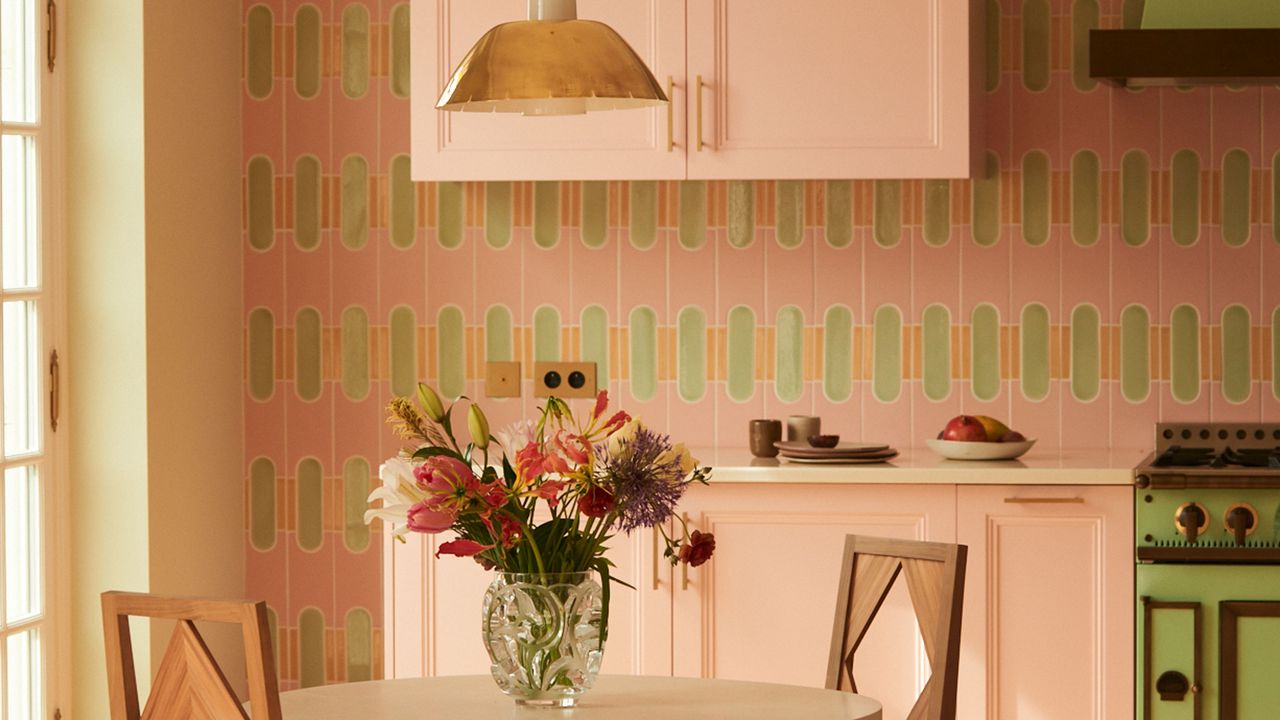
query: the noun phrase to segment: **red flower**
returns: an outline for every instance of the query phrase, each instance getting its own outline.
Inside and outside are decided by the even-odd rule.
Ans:
[[[606,435],[611,435],[618,430],[629,421],[631,420],[631,416],[626,411],[619,411],[610,418],[602,427]]]
[[[557,503],[559,494],[568,483],[562,480],[548,480],[543,482],[534,489],[534,494],[538,497],[546,500],[553,509]]]
[[[694,530],[686,542],[681,545],[678,552],[678,559],[683,562],[693,567],[698,567],[710,559],[715,549],[715,539],[713,534]]]
[[[554,445],[561,455],[578,465],[586,465],[590,459],[590,442],[584,437],[561,431],[554,439]]]
[[[410,530],[415,532],[433,534],[441,532],[450,528],[456,519],[457,515],[455,510],[451,508],[441,509],[432,499],[412,505],[407,514],[407,526]]]
[[[579,500],[579,508],[584,516],[595,518],[603,517],[613,510],[616,504],[613,495],[602,488],[593,485]]]
[[[537,443],[532,441],[516,453],[515,468],[521,483],[526,484],[532,482],[536,477],[549,472],[566,473],[570,470],[564,459],[552,453],[543,453]]]
[[[495,547],[494,545],[483,545],[470,539],[458,539],[448,542],[442,543],[437,550],[435,554],[437,559],[443,554],[464,557],[470,557]]]
[[[505,515],[499,516],[501,527],[501,543],[504,548],[512,548],[519,540],[521,533],[521,526],[520,521]]]
[[[608,404],[608,390],[601,390],[598,394],[592,415],[592,420],[599,418],[607,408]]]

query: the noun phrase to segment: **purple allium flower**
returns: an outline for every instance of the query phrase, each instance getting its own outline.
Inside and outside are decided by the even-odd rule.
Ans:
[[[604,463],[604,475],[613,493],[619,512],[621,528],[628,533],[639,527],[650,527],[664,522],[671,518],[688,484],[681,467],[679,455],[663,461],[663,457],[672,447],[669,437],[640,426],[633,436],[608,453]]]

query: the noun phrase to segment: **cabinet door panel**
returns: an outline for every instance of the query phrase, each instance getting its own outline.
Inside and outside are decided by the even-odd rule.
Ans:
[[[1132,712],[1133,614],[1132,488],[1120,487],[969,487],[958,488],[958,541],[969,546],[959,686],[959,717],[968,720],[1032,717],[1098,719],[1130,716]],[[1005,498],[1079,498],[1084,502],[1010,503]]]
[[[799,0],[781,4],[764,0],[710,0],[689,5],[689,77],[704,76],[702,126],[695,111],[691,116],[691,138],[704,137],[703,151],[690,151],[689,174],[694,178],[948,177],[968,175],[970,130],[970,8],[968,2],[949,0]]]
[[[512,114],[440,112],[433,107],[455,67],[483,34],[498,23],[526,19],[526,0],[412,0],[412,175],[415,180],[474,180],[683,178],[685,172],[683,151],[667,152],[668,108],[601,112],[559,117],[528,117]],[[631,45],[663,85],[670,75],[678,85],[684,76],[684,0],[578,0],[579,18],[607,22]],[[683,124],[673,124],[681,148]],[[683,118],[682,101],[672,111]]]
[[[689,513],[691,527],[713,532],[717,539],[717,555],[706,565],[688,571],[688,587],[684,588],[677,569],[673,649],[676,675],[773,682],[819,687],[824,685],[845,534],[856,533],[888,537],[951,541],[954,536],[954,488],[771,486],[714,485],[692,489],[683,506]],[[854,663],[860,689],[884,702],[885,717],[904,717],[929,674],[918,629],[904,586],[891,591]]]

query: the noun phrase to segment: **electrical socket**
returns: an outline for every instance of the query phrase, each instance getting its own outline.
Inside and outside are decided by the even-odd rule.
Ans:
[[[534,397],[583,398],[594,398],[597,394],[597,370],[595,362],[534,362]]]
[[[485,396],[489,398],[508,398],[519,397],[521,393],[520,362],[490,362],[486,364],[485,389]]]

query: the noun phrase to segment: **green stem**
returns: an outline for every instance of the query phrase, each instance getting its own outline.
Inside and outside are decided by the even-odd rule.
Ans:
[[[536,541],[534,538],[531,528],[526,538],[529,543],[537,565],[539,576],[545,576],[546,572],[544,567],[543,560]],[[545,577],[543,577],[543,581],[545,582]]]

